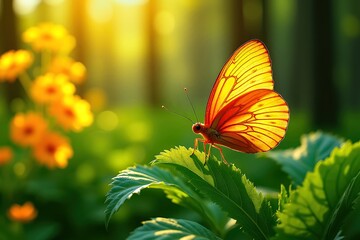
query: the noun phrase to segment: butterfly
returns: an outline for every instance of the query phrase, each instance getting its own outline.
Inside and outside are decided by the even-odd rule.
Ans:
[[[203,142],[207,160],[212,146],[219,149],[223,161],[227,163],[225,159],[220,146],[224,146],[237,151],[248,153],[264,152],[272,149],[277,146],[284,137],[286,132],[289,119],[289,109],[287,104],[280,94],[274,91],[274,85],[271,66],[271,60],[266,46],[259,40],[250,40],[237,49],[223,67],[216,80],[209,97],[206,108],[205,115],[205,123],[198,122],[192,125],[193,132],[202,135],[203,138],[195,138],[194,151],[198,146],[198,141]],[[206,145],[210,146],[206,154]]]

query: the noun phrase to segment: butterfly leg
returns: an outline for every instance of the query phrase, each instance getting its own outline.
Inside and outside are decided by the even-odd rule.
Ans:
[[[191,156],[193,156],[196,149],[197,151],[198,147],[198,143],[199,141],[203,143],[204,151],[206,155],[204,166],[205,164],[206,166],[206,162],[209,154],[207,154],[206,148],[206,144],[205,139],[199,138],[195,138],[194,144],[194,148],[192,153]]]
[[[222,160],[225,164],[229,165],[224,156],[222,150],[222,148],[214,144],[213,145],[214,147],[218,149],[221,155]]]
[[[196,149],[197,151],[198,147],[198,143],[199,141],[203,143],[204,149],[205,154],[206,152],[206,147],[205,149],[206,144],[204,139],[200,138],[195,138],[194,145],[193,153],[190,155],[193,155]]]
[[[209,159],[211,151],[211,146],[212,148],[213,144],[209,144],[209,148],[206,153],[206,144],[204,141],[204,151],[206,155],[205,159],[204,166],[206,165],[208,159]]]
[[[194,142],[194,146],[193,151],[191,155],[191,156],[194,155],[195,150],[197,150],[198,146],[198,140],[200,139],[196,138],[195,138]]]

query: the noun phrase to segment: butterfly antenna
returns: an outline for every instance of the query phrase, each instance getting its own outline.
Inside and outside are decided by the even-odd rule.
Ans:
[[[163,105],[162,104],[162,108],[171,113],[186,119],[189,120],[193,125],[194,123],[194,121],[190,118],[184,115],[182,115],[176,112],[170,110]]]
[[[194,107],[191,101],[187,91],[187,88],[184,88],[185,93],[190,104],[194,114],[196,118],[196,121],[199,122],[199,120]]]

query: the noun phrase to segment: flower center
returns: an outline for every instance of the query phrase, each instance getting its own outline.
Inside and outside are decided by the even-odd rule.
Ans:
[[[65,108],[64,111],[65,115],[69,117],[70,118],[74,118],[75,116],[75,115],[74,111],[70,108]]]
[[[49,41],[53,39],[53,35],[51,33],[45,32],[47,33],[43,33],[42,37],[44,41]]]
[[[48,146],[47,144],[46,151],[51,155],[55,154],[56,150],[56,146],[55,146],[51,144],[49,144]]]
[[[48,86],[50,87],[47,87],[46,92],[49,94],[54,94],[56,92],[56,88],[52,86]]]
[[[31,126],[26,126],[24,129],[24,133],[25,135],[29,135],[33,134],[34,130],[35,129]]]

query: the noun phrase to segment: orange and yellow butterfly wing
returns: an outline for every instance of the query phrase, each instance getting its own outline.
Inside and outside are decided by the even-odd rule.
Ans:
[[[271,65],[269,55],[267,50],[263,43],[257,40],[251,40],[237,49],[221,70],[213,87],[206,107],[205,124],[211,123],[217,113],[234,99],[246,93],[256,89],[273,89],[274,84],[273,83]]]
[[[235,52],[222,69],[214,85],[208,101],[205,117],[205,125],[217,131],[220,135],[217,139],[212,139],[213,143],[223,145],[239,151],[251,153],[267,151],[275,147],[283,138],[285,134],[289,118],[289,109],[284,99],[277,93],[273,89],[273,83],[271,65],[271,61],[267,50],[263,43],[257,40],[253,40],[244,44]]]

